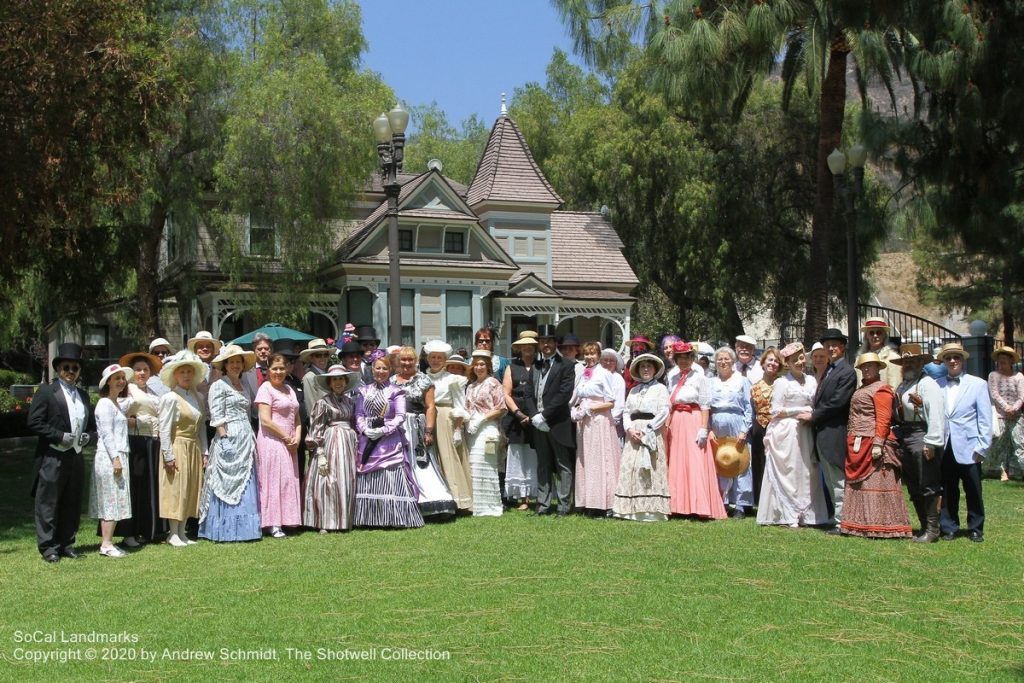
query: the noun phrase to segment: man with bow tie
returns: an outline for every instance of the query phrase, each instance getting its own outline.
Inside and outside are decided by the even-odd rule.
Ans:
[[[845,485],[845,465],[847,454],[847,425],[851,398],[857,387],[855,370],[844,358],[847,342],[846,336],[838,329],[828,328],[819,340],[830,354],[830,361],[824,377],[819,383],[814,397],[811,421],[815,437],[815,454],[820,464],[827,492],[832,503],[834,526],[827,531],[831,535],[839,535]]]
[[[574,367],[564,360],[556,351],[555,329],[553,325],[541,325],[538,331],[538,341],[541,354],[536,364],[539,375],[536,385],[537,412],[531,419],[534,429],[534,443],[537,455],[538,495],[536,514],[543,515],[552,513],[553,478],[557,472],[557,514],[563,517],[572,511],[575,467],[575,430],[570,417],[570,403],[575,381]]]
[[[95,417],[87,393],[77,386],[82,364],[82,346],[72,343],[60,344],[52,365],[58,376],[57,380],[41,388],[33,399],[27,422],[29,429],[39,437],[36,450],[35,469],[31,492],[35,499],[34,509],[38,549],[44,561],[55,564],[63,557],[77,559],[84,556],[73,547],[80,522],[81,504],[85,480],[83,447],[96,441]]]
[[[964,370],[964,362],[970,356],[959,343],[950,343],[943,346],[937,357],[946,367],[948,374],[937,381],[944,394],[946,421],[946,441],[942,457],[943,503],[940,518],[942,540],[953,541],[960,530],[959,507],[961,483],[966,498],[968,534],[970,541],[981,543],[984,538],[984,509],[981,480],[982,476],[981,463],[991,443],[992,409],[987,384],[983,379],[969,375]]]

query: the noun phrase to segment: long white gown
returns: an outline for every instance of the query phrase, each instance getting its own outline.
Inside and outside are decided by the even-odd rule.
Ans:
[[[764,439],[766,461],[756,523],[764,525],[810,525],[823,524],[828,521],[826,502],[820,480],[819,464],[813,459],[814,439],[810,422],[797,420],[796,415],[803,411],[810,411],[817,384],[813,376],[805,375],[802,384],[789,373],[773,382],[771,413],[774,417],[768,425]]]

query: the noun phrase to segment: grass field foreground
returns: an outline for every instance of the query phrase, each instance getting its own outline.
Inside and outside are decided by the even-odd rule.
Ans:
[[[90,552],[88,559],[48,565],[36,553],[28,492],[31,451],[19,449],[0,452],[0,546],[5,568],[0,610],[0,680],[263,680],[512,681],[1019,680],[1024,677],[1024,597],[1021,592],[1024,485],[986,481],[986,543],[960,540],[929,545],[830,537],[818,531],[760,528],[752,521],[633,523],[572,517],[561,519],[510,512],[501,518],[468,518],[410,531],[361,531],[323,536],[308,532],[279,541],[216,545],[205,542],[183,549],[154,544],[117,561]],[[95,551],[94,522],[83,517],[79,546]],[[98,636],[90,634],[125,634],[129,643],[61,642]]]

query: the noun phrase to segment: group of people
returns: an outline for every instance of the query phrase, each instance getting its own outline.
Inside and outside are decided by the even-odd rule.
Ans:
[[[651,522],[677,516],[708,521],[756,513],[758,524],[821,527],[834,534],[910,538],[912,530],[901,486],[906,485],[922,525],[917,541],[955,538],[959,530],[959,491],[965,488],[969,537],[982,541],[984,520],[979,468],[992,440],[992,404],[996,406],[1001,457],[1014,472],[1024,452],[1020,413],[1024,398],[1024,376],[1012,371],[1019,358],[1012,349],[999,349],[997,370],[987,382],[962,372],[967,353],[957,343],[944,346],[935,359],[912,343],[891,349],[885,320],[869,319],[863,328],[866,342],[853,368],[844,359],[847,340],[838,330],[828,330],[809,353],[798,343],[767,349],[757,359],[754,339],[743,336],[713,352],[710,363],[699,345],[668,336],[659,350],[644,336],[631,339],[629,357],[545,325],[517,335],[509,359],[493,352],[497,336],[489,327],[476,331],[472,353],[456,355],[445,341],[383,349],[373,327],[347,327],[343,339],[297,342],[256,335],[249,351],[200,331],[178,352],[162,337],[104,369],[95,410],[79,382],[82,348],[63,343],[52,362],[58,380],[42,388],[32,404],[28,425],[39,437],[33,486],[38,549],[48,563],[82,556],[74,547],[85,480],[83,447],[96,443],[88,508],[97,521],[101,556],[123,558],[126,548],[160,540],[185,548],[197,537],[219,542],[282,538],[301,526],[325,533],[365,528],[410,528],[461,515],[498,516],[511,507],[541,516],[571,513]]]

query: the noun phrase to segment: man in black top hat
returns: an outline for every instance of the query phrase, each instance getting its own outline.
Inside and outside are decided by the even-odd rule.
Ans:
[[[372,372],[372,364],[369,360],[370,354],[378,348],[380,344],[380,340],[376,332],[375,328],[369,325],[361,325],[357,327],[356,336],[358,341],[361,346],[363,355],[361,363],[362,379],[364,383],[370,383],[373,381]]]
[[[557,471],[557,510],[560,517],[572,512],[575,465],[575,431],[571,421],[569,403],[573,393],[575,378],[574,366],[563,359],[556,351],[555,329],[553,325],[540,325],[538,332],[538,341],[540,353],[536,366],[539,372],[539,378],[536,385],[538,412],[531,418],[534,429],[534,443],[538,461],[538,500],[536,513],[542,515],[551,513],[553,477]]]
[[[845,358],[847,338],[839,329],[829,328],[819,340],[829,353],[830,361],[824,377],[818,385],[814,398],[811,417],[815,438],[815,448],[825,482],[826,490],[832,502],[835,525],[828,533],[838,535],[841,518],[845,480],[845,463],[847,455],[847,426],[850,403],[857,384],[855,371]]]
[[[62,556],[77,559],[84,556],[73,548],[79,526],[81,505],[85,478],[82,451],[85,445],[96,440],[95,416],[86,392],[77,386],[81,369],[82,347],[73,343],[60,344],[52,365],[58,376],[57,380],[41,388],[32,401],[28,419],[28,428],[39,437],[31,492],[35,499],[34,509],[38,549],[45,561],[56,564]]]

